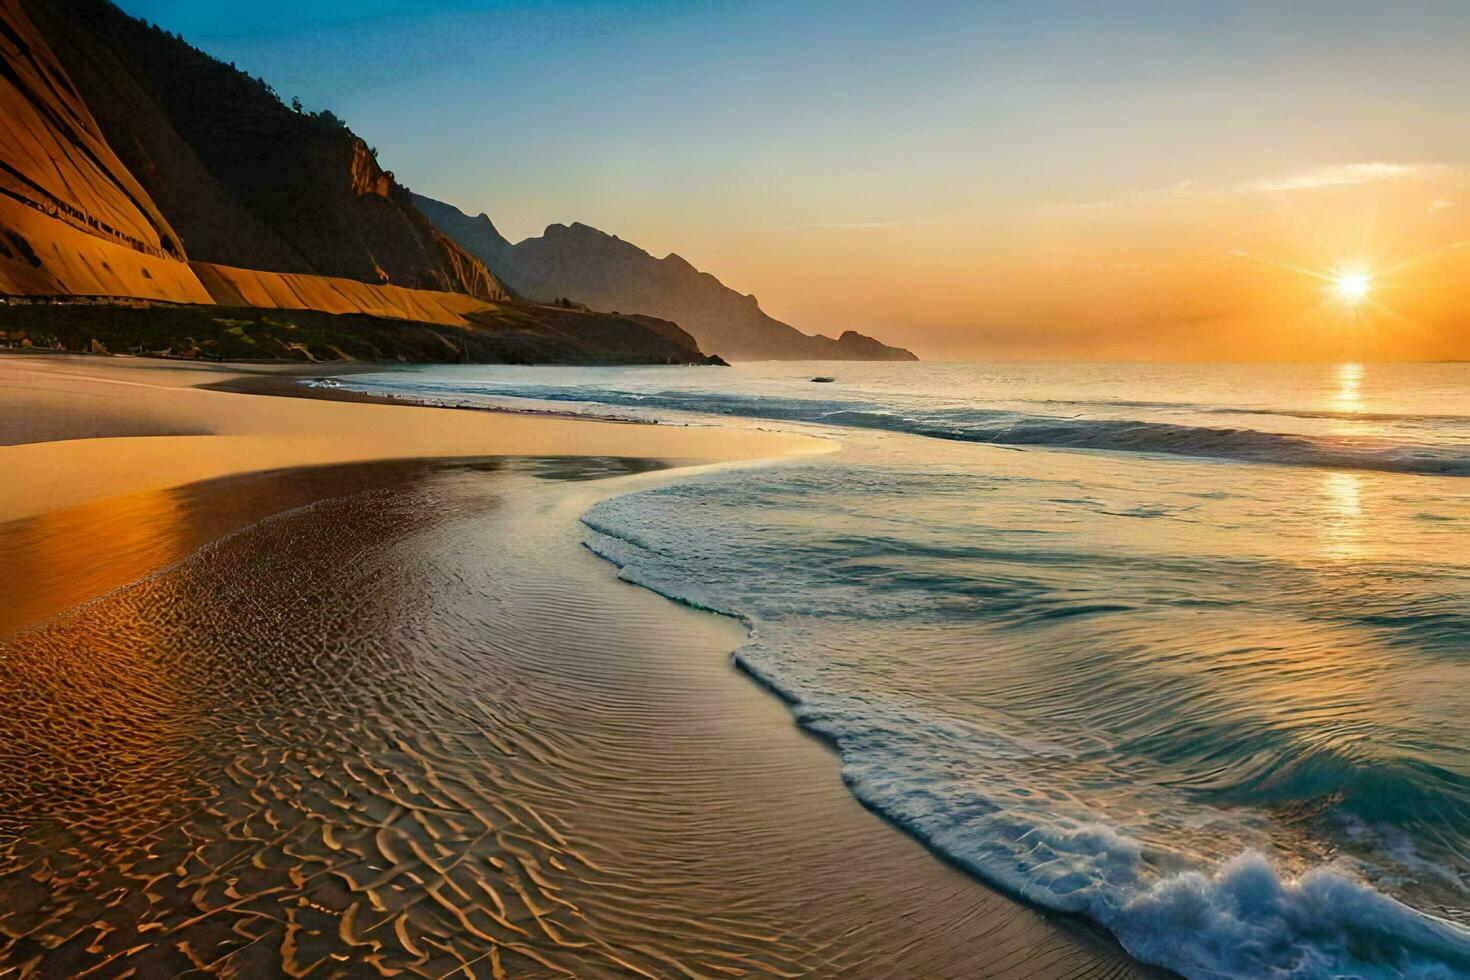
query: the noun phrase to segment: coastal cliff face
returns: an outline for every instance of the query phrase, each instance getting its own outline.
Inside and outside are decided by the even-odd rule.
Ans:
[[[506,306],[529,300],[511,319],[544,322],[548,337],[563,329],[583,332],[568,341],[613,360],[704,362],[701,348],[744,359],[914,359],[912,354],[850,331],[836,339],[807,335],[764,314],[754,297],[737,293],[674,254],[662,259],[585,225],[551,226],[545,235],[512,246],[485,215],[471,219],[450,206],[411,194],[378,162],[377,153],[329,111],[310,113],[284,105],[270,86],[101,0],[0,0],[0,110],[0,297],[87,297],[89,302],[144,301],[302,310],[432,323],[466,329],[501,329]],[[564,298],[604,312],[573,310]],[[493,311],[486,323],[469,314]]]
[[[392,177],[378,166],[377,161],[371,150],[361,139],[354,141],[351,169],[353,192],[360,196],[376,196],[386,200],[390,199],[393,184]]]
[[[505,283],[524,296],[545,301],[565,297],[599,310],[633,311],[672,320],[688,330],[705,350],[715,351],[730,359],[918,360],[912,353],[850,330],[835,338],[806,334],[764,313],[754,295],[738,293],[707,272],[700,271],[675,253],[659,260],[635,245],[583,224],[551,225],[541,237],[510,244],[484,214],[472,218],[453,206],[415,194],[414,202],[435,224],[483,262]]]
[[[509,295],[485,266],[439,232],[413,207],[407,191],[379,166],[373,151],[331,112],[309,113],[289,109],[265,83],[219,61],[163,30],[134,19],[104,0],[46,0],[27,3],[27,9],[119,158],[187,244],[191,259],[276,272],[317,274],[413,288],[463,292],[490,300],[505,300]]]
[[[17,0],[0,0],[0,157],[0,294],[110,293],[183,302],[208,301],[208,295],[188,267],[180,237],[114,151],[45,39]]]
[[[99,0],[0,0],[0,342],[25,346],[202,357],[590,363],[709,363],[692,337],[669,321],[520,303],[483,264],[423,216],[374,151],[330,113],[308,114],[285,107],[265,85]]]

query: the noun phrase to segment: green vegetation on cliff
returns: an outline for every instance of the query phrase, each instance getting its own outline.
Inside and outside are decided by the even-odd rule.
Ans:
[[[472,326],[458,327],[354,314],[337,315],[317,311],[178,305],[144,305],[0,303],[0,346],[245,361],[258,360],[509,363],[688,364],[718,363],[700,353],[691,340],[672,324],[652,318],[589,313],[577,310],[508,304],[470,315]]]

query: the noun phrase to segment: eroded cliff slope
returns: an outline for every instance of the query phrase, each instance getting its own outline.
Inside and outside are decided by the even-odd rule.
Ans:
[[[330,111],[310,113],[286,107],[265,82],[223,63],[164,30],[131,17],[105,0],[36,0],[27,7],[113,148],[187,244],[194,260],[279,272],[318,274],[407,287],[462,292],[496,301],[509,297],[486,267],[439,231],[413,206],[406,190],[379,165],[372,150]]]
[[[209,295],[189,268],[179,236],[114,151],[45,39],[17,0],[0,0],[0,195],[0,294],[103,294],[147,297],[182,302],[209,302]]]
[[[98,0],[0,0],[0,343],[84,350],[215,357],[545,362],[704,363],[708,360],[688,333],[662,320],[516,302],[481,262],[433,226],[367,146],[329,113],[312,115],[286,108],[265,85]]]

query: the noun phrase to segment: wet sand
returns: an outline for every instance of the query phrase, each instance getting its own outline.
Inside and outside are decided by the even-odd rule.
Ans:
[[[829,750],[798,732],[781,704],[732,669],[727,653],[744,639],[738,626],[617,581],[612,568],[583,549],[576,517],[599,498],[673,478],[675,471],[632,454],[566,456],[534,458],[360,464],[229,477],[186,487],[144,490],[0,526],[6,581],[31,592],[29,626],[0,640],[0,971],[27,966],[50,973],[205,970],[234,975],[346,975],[403,970],[422,975],[612,975],[1123,976],[1138,972],[1113,944],[1084,925],[1024,908],[944,865],[850,799]],[[90,526],[110,540],[132,527],[138,540],[98,579]],[[664,436],[680,430],[567,422]],[[115,591],[63,612],[108,581]],[[463,412],[490,427],[505,419]]]
[[[387,459],[546,454],[728,461],[827,451],[831,445],[821,440],[736,427],[704,428],[613,424],[586,420],[318,399],[274,398],[198,387],[275,373],[264,367],[250,369],[142,359],[0,354],[0,471],[15,478],[0,481],[0,522],[136,492],[169,488],[217,477],[278,468]]]

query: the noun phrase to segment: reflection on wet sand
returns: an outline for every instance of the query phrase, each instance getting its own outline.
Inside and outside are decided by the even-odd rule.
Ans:
[[[204,544],[268,516],[328,498],[412,483],[448,466],[485,472],[505,467],[539,472],[556,479],[588,479],[662,465],[648,460],[608,460],[595,457],[493,458],[460,461],[404,460],[267,471],[219,478],[174,488],[150,490],[0,524],[0,581],[6,584],[5,601],[0,604],[0,637],[136,580],[186,556]]]
[[[189,527],[177,491],[149,491],[113,501],[54,511],[37,517],[0,523],[0,580],[7,584],[5,600],[0,606],[0,636],[134,580],[161,565],[189,553]],[[191,542],[197,547],[209,537]]]
[[[723,653],[739,636],[731,625],[618,585],[595,558],[577,555],[575,529],[545,477],[580,479],[640,468],[608,461],[508,463],[494,476],[461,465],[409,484],[371,489],[264,521],[151,578],[0,642],[0,967],[34,967],[55,975],[102,972],[328,975],[404,971],[427,975],[863,973],[1122,975],[1132,968],[1108,942],[1010,903],[936,862],[848,802],[836,778],[813,779],[811,759],[833,765],[820,746],[792,742],[789,724],[749,724],[752,713],[780,719],[783,709],[749,684],[729,685]]]
[[[205,543],[269,515],[327,498],[410,481],[425,475],[434,465],[423,460],[388,463],[358,464],[232,476],[174,488],[145,491],[0,524],[0,580],[6,583],[5,603],[0,604],[0,636],[136,580],[191,553]]]

